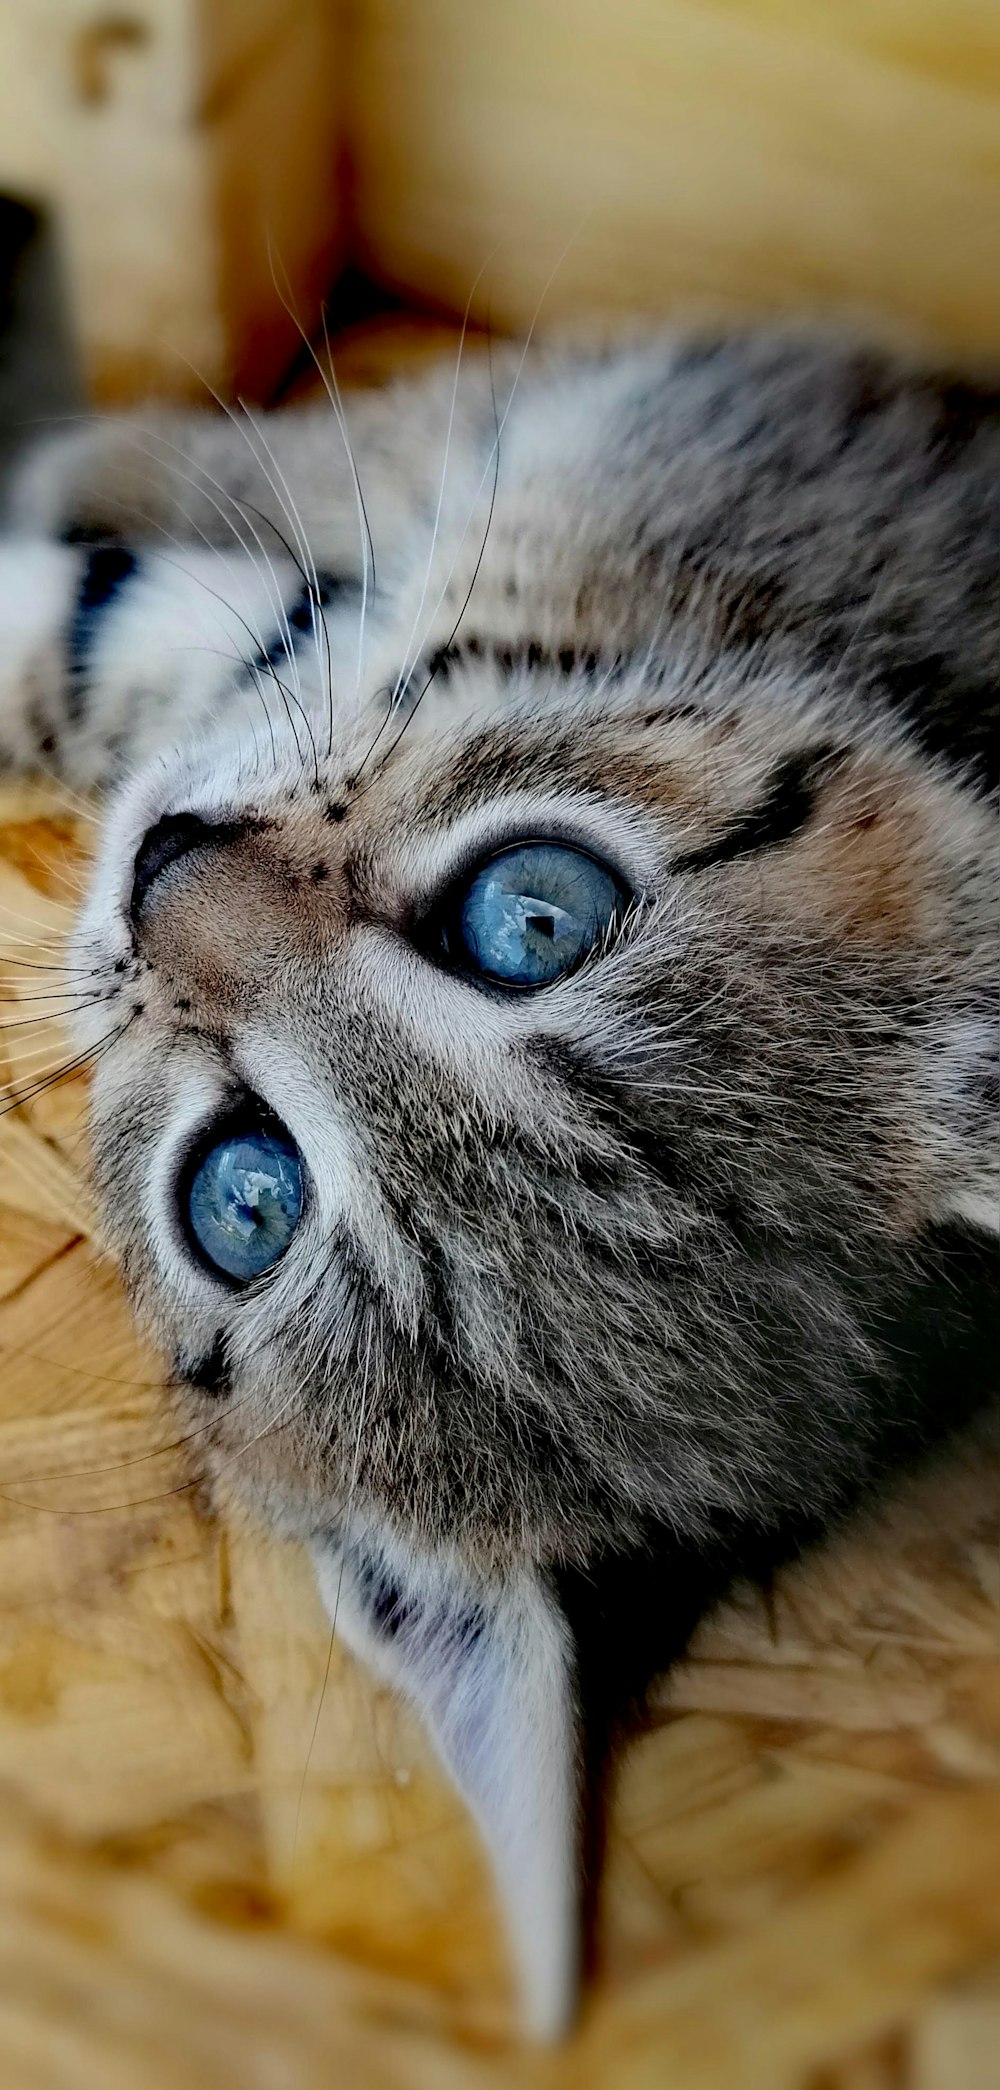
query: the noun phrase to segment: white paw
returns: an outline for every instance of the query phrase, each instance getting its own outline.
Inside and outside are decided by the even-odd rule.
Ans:
[[[184,459],[174,456],[169,416],[144,415],[97,418],[59,431],[33,448],[14,473],[7,504],[6,527],[33,536],[130,536],[154,534],[173,527],[185,504]]]

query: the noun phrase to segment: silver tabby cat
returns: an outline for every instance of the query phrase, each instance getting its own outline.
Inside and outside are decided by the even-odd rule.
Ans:
[[[93,1053],[93,1143],[105,1220],[138,1310],[173,1363],[216,1466],[313,1550],[326,1603],[353,1645],[418,1703],[487,1840],[507,1911],[528,2026],[557,2032],[573,2009],[589,1806],[612,1728],[735,1572],[768,1573],[972,1404],[995,1315],[997,942],[996,709],[1000,649],[1000,401],[838,340],[753,332],[651,341],[609,354],[500,356],[339,406],[264,419],[158,415],[88,427],[41,449],[21,473],[1,554],[0,752],[10,762],[111,791],[98,870],[76,939],[76,1049]]]

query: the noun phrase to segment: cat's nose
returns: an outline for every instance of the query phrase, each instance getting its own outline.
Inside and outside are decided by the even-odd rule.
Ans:
[[[134,928],[138,929],[147,903],[156,883],[166,871],[194,852],[230,846],[246,832],[247,822],[209,822],[194,813],[184,812],[162,817],[148,829],[136,853],[130,901],[130,916]]]

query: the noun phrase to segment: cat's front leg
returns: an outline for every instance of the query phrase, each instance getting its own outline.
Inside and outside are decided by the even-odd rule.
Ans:
[[[260,731],[284,731],[292,702],[286,690],[297,672],[296,649],[307,644],[320,613],[295,564],[284,558],[262,563],[212,547],[187,547],[175,554],[113,541],[71,545],[38,538],[0,538],[0,768],[58,776],[80,790],[102,789],[127,768],[191,737],[215,719],[242,706],[261,713]]]
[[[576,2008],[581,1945],[582,1763],[571,1635],[543,1578],[529,1569],[492,1589],[457,1565],[422,1557],[375,1529],[349,1528],[345,1536],[332,1531],[312,1544],[318,1587],[333,1625],[348,1647],[418,1710],[446,1768],[474,1817],[486,1850],[506,1922],[525,2032],[543,2040],[566,2032]]]
[[[339,580],[375,580],[375,565],[389,569],[406,547],[416,519],[425,518],[447,455],[452,469],[484,419],[483,376],[466,374],[457,397],[447,368],[424,378],[341,399],[333,386],[325,404],[270,413],[241,405],[216,411],[183,411],[151,407],[65,426],[33,447],[14,474],[4,505],[5,527],[20,534],[73,540],[110,537],[217,545],[263,559],[288,554],[308,570]]]

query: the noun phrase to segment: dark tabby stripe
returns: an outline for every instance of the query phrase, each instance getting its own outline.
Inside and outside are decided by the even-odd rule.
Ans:
[[[680,854],[670,865],[674,873],[698,872],[731,861],[743,855],[784,844],[800,832],[812,816],[822,780],[839,757],[836,749],[828,745],[786,756],[774,769],[766,794],[759,803],[738,816],[721,834],[699,847]]]
[[[186,1384],[206,1393],[222,1398],[228,1396],[232,1389],[231,1371],[228,1360],[224,1336],[220,1331],[209,1351],[199,1358],[185,1363],[179,1359],[175,1371],[175,1376]]]
[[[80,723],[85,714],[88,677],[97,625],[102,616],[137,570],[136,556],[124,546],[113,541],[87,547],[76,599],[66,636],[67,685],[66,690],[66,712],[70,723]]]
[[[293,655],[298,651],[298,639],[312,640],[314,629],[314,592],[309,582],[304,580],[285,612],[285,619],[276,619],[273,634],[267,645],[259,648],[253,661],[253,667],[259,673],[275,673],[288,666],[289,639]],[[361,591],[355,580],[343,580],[331,575],[319,574],[316,600],[318,612],[327,609],[336,600]]]
[[[470,661],[491,660],[504,674],[519,671],[545,671],[553,676],[566,677],[578,672],[588,675],[620,673],[627,663],[627,657],[619,652],[606,656],[598,650],[575,645],[549,646],[537,639],[524,639],[508,642],[482,638],[473,634],[444,644],[420,656],[408,674],[402,700],[416,697],[433,680],[447,681],[452,671]]]

